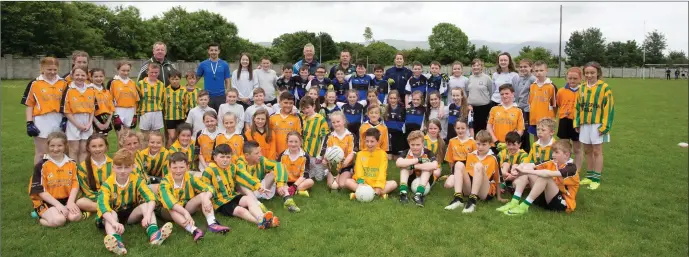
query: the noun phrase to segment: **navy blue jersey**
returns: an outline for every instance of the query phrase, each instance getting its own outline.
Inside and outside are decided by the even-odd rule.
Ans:
[[[402,100],[405,98],[405,88],[409,78],[412,77],[412,71],[405,67],[393,67],[386,70],[384,76],[386,78],[391,78],[396,82],[390,87],[399,91]]]
[[[330,109],[327,107],[321,107],[319,113],[325,118],[330,129],[332,132],[332,125],[331,121],[329,117],[330,114],[337,111],[341,111],[341,109],[336,103],[332,109]]]
[[[321,81],[320,81],[316,78],[315,78],[309,83],[311,83],[311,87],[317,87],[319,90],[319,97],[325,97],[325,93],[326,93],[328,89],[332,89],[333,88],[331,80],[327,78],[325,78]]]
[[[390,108],[386,113],[385,117],[384,118],[386,127],[387,125],[388,130],[396,130],[402,132],[403,130],[404,124],[405,122],[406,112],[401,104],[399,104],[394,108]]]
[[[449,81],[449,77],[447,77],[447,75],[443,73],[444,74],[432,75],[428,80],[428,93],[430,93],[434,91],[438,91],[443,95],[441,96],[446,96],[446,93],[447,85]]]
[[[409,80],[405,90],[406,94],[410,95],[414,92],[417,91],[421,91],[423,94],[421,99],[425,99],[427,94],[426,95],[428,88],[428,81],[426,77],[422,75],[418,76],[420,77],[411,77]],[[426,101],[423,102],[426,103]]]
[[[294,76],[293,78],[294,82],[294,86],[295,90],[293,92],[297,100],[301,99],[302,98],[306,95],[307,90],[306,88],[308,84],[308,78],[306,79],[301,78],[301,76]]]
[[[333,88],[335,91],[337,96],[337,100],[335,101],[339,102],[346,103],[346,92],[349,87],[349,83],[346,79],[342,82],[336,81],[338,80],[333,80],[332,82]]]
[[[462,114],[462,110],[460,105],[456,105],[455,103],[451,103],[448,107],[448,124],[450,128],[454,130],[454,125],[457,120],[461,118]]]
[[[356,90],[358,94],[359,100],[365,100],[368,89],[374,87],[373,80],[369,75],[364,75],[360,77],[358,76],[354,76],[350,77],[350,88]]]
[[[285,89],[289,91],[287,92],[294,94],[295,90],[295,81],[294,77],[290,77],[286,82],[284,79],[278,79],[276,83],[279,90]]]
[[[413,107],[406,109],[405,124],[406,132],[408,133],[415,130],[420,130],[423,124],[424,118],[424,117],[426,110],[423,106],[419,106],[417,107]]]
[[[381,103],[386,103],[386,98],[388,93],[390,89],[390,85],[385,77],[383,77],[383,78],[379,80],[375,78],[373,80],[374,87],[377,89],[378,94],[378,98]]]
[[[361,124],[362,122],[364,111],[364,106],[357,102],[353,106],[348,103],[344,104],[341,108],[345,115],[349,124]]]

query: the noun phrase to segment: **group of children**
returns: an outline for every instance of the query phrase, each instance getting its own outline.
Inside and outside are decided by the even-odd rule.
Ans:
[[[497,210],[510,215],[525,214],[532,202],[557,211],[573,212],[579,184],[589,184],[591,189],[599,187],[602,164],[602,143],[608,141],[614,113],[611,88],[600,79],[600,66],[594,63],[567,71],[568,84],[558,91],[544,74],[545,64],[539,61],[533,67],[537,78],[529,87],[530,127],[525,126],[525,115],[515,102],[515,87],[507,82],[499,86],[500,103],[490,109],[485,130],[472,130],[473,108],[468,103],[472,78],[482,76],[482,60],[472,61],[472,76],[462,77],[462,63],[454,63],[452,76],[439,73],[440,63],[432,62],[430,75],[421,74],[422,64],[414,63],[404,94],[393,88],[394,79],[383,77],[383,67],[375,66],[373,75],[365,74],[366,65],[357,62],[355,74],[346,75],[344,70],[337,70],[332,82],[325,76],[326,67],[318,67],[314,77],[309,77],[307,66],[301,67],[299,75],[292,76],[292,65],[285,65],[282,76],[273,80],[279,96],[274,104],[265,102],[266,90],[256,85],[250,98],[233,88],[228,90],[226,101],[217,112],[208,106],[209,96],[206,91],[196,89],[194,72],[188,72],[186,89],[180,85],[181,73],[170,73],[170,86],[157,80],[160,67],[154,64],[148,65],[148,77],[136,83],[128,79],[130,63],[118,63],[118,75],[103,86],[105,72],[101,69],[90,70],[77,63],[65,80],[57,76],[58,60],[48,57],[41,60],[41,76],[29,83],[22,101],[27,107],[27,133],[34,138],[36,147],[35,168],[29,190],[36,215],[43,226],[59,226],[97,213],[96,224],[105,231],[104,245],[112,252],[123,255],[127,252],[122,240],[123,224],[139,222],[146,228],[151,244],[160,244],[171,234],[172,222],[158,228],[155,216],[172,221],[190,233],[196,242],[205,235],[190,215],[200,210],[206,218],[209,232],[226,233],[231,228],[219,224],[214,213],[241,218],[263,229],[280,226],[280,220],[261,203],[278,195],[289,212],[300,212],[293,196],[310,197],[309,188],[323,179],[331,190],[348,189],[352,200],[359,186],[369,185],[380,198],[386,199],[395,189],[399,189],[400,202],[424,206],[424,199],[433,185],[443,180],[445,188],[453,188],[455,193],[446,210],[462,207],[465,213],[473,212],[479,199],[488,200],[494,197],[507,204]],[[111,128],[117,130],[119,150],[111,158],[107,154],[107,133]],[[588,178],[578,181],[582,160],[579,142],[583,143],[589,171]],[[338,146],[344,153],[342,161],[335,162],[325,159],[326,150]],[[401,173],[399,183],[388,179],[388,160],[394,160]],[[534,131],[536,140],[527,152],[523,150],[522,137],[525,131]],[[520,76],[531,77],[531,61],[521,60],[530,67]],[[558,140],[554,140],[556,112],[559,118]],[[443,175],[442,162],[449,163],[450,175]],[[502,198],[503,192],[512,192],[512,201]],[[576,162],[569,160],[573,143]],[[526,187],[531,188],[527,198],[521,199]],[[141,132],[134,132],[137,122]]]

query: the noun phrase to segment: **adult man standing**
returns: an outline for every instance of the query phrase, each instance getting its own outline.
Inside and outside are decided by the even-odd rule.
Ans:
[[[293,74],[298,75],[300,67],[304,65],[308,65],[309,69],[309,74],[314,76],[317,68],[320,64],[320,62],[314,59],[315,51],[314,45],[310,43],[308,43],[304,46],[303,50],[304,58],[296,62],[293,66]]]
[[[169,75],[175,68],[170,60],[166,58],[166,47],[165,43],[158,41],[153,44],[153,56],[143,64],[140,70],[136,82],[140,81],[148,76],[147,72],[149,63],[158,63],[161,67],[160,72],[158,76],[158,80],[163,81],[165,86],[168,86],[170,83],[169,79]]]
[[[337,65],[333,66],[330,70],[329,75],[328,74],[329,79],[334,80],[335,78],[336,72],[339,68],[345,70],[345,75],[350,75],[355,73],[356,71],[356,67],[350,63],[351,58],[351,54],[350,53],[347,49],[343,49],[340,54],[340,63]]]
[[[231,79],[231,73],[227,62],[219,58],[220,49],[218,43],[211,43],[208,47],[208,51],[209,59],[206,60],[200,63],[197,69],[197,76],[199,79],[203,78],[204,82],[204,89],[209,92],[210,100],[209,106],[218,111],[220,105],[225,103],[225,93],[227,89],[231,88],[230,77]]]

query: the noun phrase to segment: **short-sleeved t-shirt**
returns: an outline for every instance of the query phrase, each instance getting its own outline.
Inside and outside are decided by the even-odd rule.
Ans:
[[[229,64],[225,61],[220,59],[216,62],[214,62],[209,59],[200,63],[197,69],[196,75],[199,77],[203,77],[204,81],[204,89],[208,91],[210,96],[224,96],[225,92],[225,79],[229,79],[231,77],[231,73],[229,68]]]

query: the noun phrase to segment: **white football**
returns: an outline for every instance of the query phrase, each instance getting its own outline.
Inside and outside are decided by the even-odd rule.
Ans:
[[[344,151],[338,146],[334,146],[326,149],[325,155],[325,159],[329,162],[337,162],[337,163],[341,162],[344,158]]]
[[[357,189],[355,193],[356,197],[357,200],[361,202],[371,202],[375,196],[375,192],[373,188],[368,185],[360,185]]]
[[[416,193],[416,190],[420,183],[420,177],[419,179],[418,177],[414,179],[411,184],[411,188],[414,193]],[[428,183],[425,185],[424,196],[428,194],[431,188],[429,183]]]
[[[689,144],[685,142],[680,142],[678,145],[683,148],[685,148],[689,147]]]

